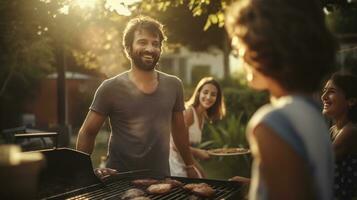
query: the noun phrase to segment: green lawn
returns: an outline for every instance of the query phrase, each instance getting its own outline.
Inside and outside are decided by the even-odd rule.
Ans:
[[[101,130],[98,134],[96,138],[96,142],[94,150],[91,156],[93,167],[95,168],[99,167],[100,161],[101,163],[101,158],[102,156],[106,156],[107,150],[107,142],[109,137],[109,133],[107,131]],[[71,139],[71,142],[70,146],[71,148],[75,148],[76,138],[77,140],[77,135],[73,135]]]
[[[250,156],[245,155],[245,156],[240,155],[238,156],[214,157],[210,157],[212,158],[207,161],[200,161],[200,163],[204,170],[207,176],[207,178],[214,179],[220,179],[225,180],[234,176],[237,176],[250,177],[250,170],[251,160]]]

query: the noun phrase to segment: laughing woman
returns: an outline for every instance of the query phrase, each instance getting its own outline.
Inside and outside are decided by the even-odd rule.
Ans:
[[[323,103],[323,114],[332,119],[333,125],[330,129],[330,133],[333,144],[335,155],[336,164],[335,169],[334,194],[335,198],[341,200],[350,200],[356,194],[357,186],[357,77],[349,74],[335,73],[329,80],[324,87],[321,99]]]
[[[199,148],[193,147],[201,143],[202,131],[205,121],[211,122],[215,120],[221,119],[225,114],[225,105],[223,96],[221,88],[218,82],[212,77],[203,77],[200,81],[196,87],[193,94],[190,99],[186,103],[186,110],[184,111],[184,115],[185,123],[188,128],[189,136],[189,140],[191,144],[191,151],[193,155],[196,159],[203,160],[209,159],[209,154],[204,150]],[[170,152],[170,170],[172,176],[176,176],[187,177],[186,171],[186,167],[182,159],[178,153],[173,143],[171,143]],[[204,176],[203,171],[199,170],[202,178]],[[193,166],[187,166],[190,167],[195,167]]]

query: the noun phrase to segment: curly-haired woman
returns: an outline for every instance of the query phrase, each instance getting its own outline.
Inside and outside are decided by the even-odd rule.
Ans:
[[[267,90],[271,97],[271,103],[260,108],[249,121],[247,129],[247,135],[253,158],[252,174],[249,195],[249,199],[296,200],[320,199],[325,200],[332,199],[333,167],[333,160],[331,144],[328,135],[328,128],[321,113],[311,95],[320,88],[323,78],[332,70],[334,62],[336,45],[332,35],[325,26],[323,10],[319,0],[240,0],[229,9],[226,19],[226,28],[232,39],[232,47],[237,53],[246,71],[246,77],[251,88],[258,90]]]

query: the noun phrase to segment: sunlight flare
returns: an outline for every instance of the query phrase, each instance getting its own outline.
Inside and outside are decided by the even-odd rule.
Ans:
[[[90,8],[90,9],[95,7],[96,3],[96,0],[75,0],[74,3],[79,6],[79,7],[83,9],[86,8]]]
[[[117,12],[117,14],[126,16],[130,16],[131,14],[131,12],[129,8],[127,7],[129,6],[136,3],[140,2],[142,0],[106,0],[105,7],[107,9],[111,11],[113,11]]]

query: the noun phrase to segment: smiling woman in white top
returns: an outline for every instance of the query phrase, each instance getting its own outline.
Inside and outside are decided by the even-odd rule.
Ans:
[[[211,122],[218,119],[222,119],[225,114],[225,106],[221,88],[218,82],[212,77],[203,77],[200,81],[196,87],[194,92],[190,99],[186,103],[186,109],[184,112],[185,123],[188,128],[189,135],[189,139],[191,146],[191,151],[193,155],[196,159],[205,160],[210,158],[209,154],[204,150],[199,148],[193,147],[202,142],[201,141],[202,137],[202,131],[205,121]],[[172,176],[180,176],[185,177],[187,176],[184,162],[178,153],[173,143],[171,141],[170,150],[170,170]],[[202,170],[200,170],[201,177],[204,177],[204,174]]]

